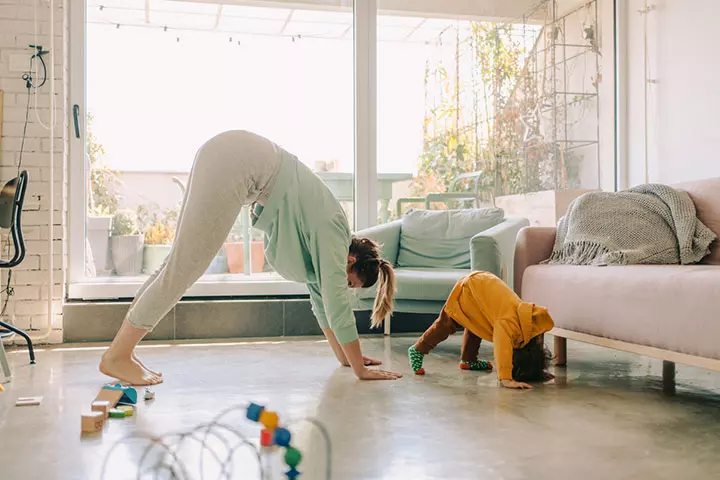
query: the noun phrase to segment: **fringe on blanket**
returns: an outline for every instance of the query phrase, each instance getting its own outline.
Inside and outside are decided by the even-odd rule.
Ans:
[[[610,252],[607,247],[598,242],[586,241],[573,242],[563,245],[562,249],[554,251],[549,259],[540,263],[544,264],[585,265],[626,265],[628,261],[624,252]]]

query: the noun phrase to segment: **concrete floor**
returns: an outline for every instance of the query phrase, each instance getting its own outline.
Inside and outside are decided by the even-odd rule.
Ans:
[[[102,348],[64,346],[38,352],[38,364],[30,368],[25,352],[9,352],[15,376],[0,395],[0,478],[6,480],[38,478],[55,479],[135,478],[147,442],[124,442],[112,451],[105,477],[101,476],[102,462],[113,445],[126,435],[143,432],[154,435],[186,431],[212,419],[225,408],[255,400],[281,412],[281,419],[316,416],[326,424],[332,438],[333,477],[337,480],[366,479],[717,479],[720,472],[720,374],[678,366],[678,394],[672,398],[661,394],[661,362],[569,341],[567,370],[559,369],[556,381],[527,392],[498,388],[493,374],[460,371],[456,365],[459,337],[445,343],[426,362],[426,377],[411,376],[405,352],[415,337],[365,338],[364,353],[383,359],[388,367],[408,374],[397,382],[357,382],[349,369],[338,368],[326,345],[316,339],[201,345],[150,345],[139,352],[148,364],[163,370],[167,381],[156,389],[156,401],[140,404],[134,417],[110,420],[101,436],[80,437],[80,412],[87,408],[105,379],[95,370]],[[226,446],[213,435],[204,451],[188,440],[176,451],[188,478],[200,478],[199,469],[204,468],[206,478],[221,478],[211,454],[222,455]],[[321,437],[305,424],[292,428],[298,447],[305,452],[301,480],[325,479]],[[232,478],[260,478],[247,450],[235,459]],[[241,418],[242,412],[227,417],[225,423],[256,441],[259,427]],[[40,407],[13,407],[16,397],[43,394],[44,400]],[[491,347],[484,345],[480,355],[491,358]],[[281,480],[279,465],[265,459]],[[147,471],[143,478],[170,478]],[[177,447],[178,438],[166,440]]]

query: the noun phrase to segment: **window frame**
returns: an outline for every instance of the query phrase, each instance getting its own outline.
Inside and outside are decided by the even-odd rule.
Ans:
[[[87,175],[86,144],[86,17],[87,0],[70,0],[69,17],[69,103],[68,136],[69,140],[68,191],[68,238],[67,293],[70,300],[88,300],[132,298],[143,283],[141,278],[103,277],[92,278],[87,276],[85,267]],[[354,229],[363,229],[376,224],[377,196],[375,181],[369,181],[376,177],[376,108],[375,103],[376,81],[376,44],[377,0],[357,0],[353,2],[354,26],[354,140],[355,164],[354,181]],[[308,293],[306,286],[279,278],[269,279],[240,274],[228,274],[203,277],[187,291],[186,297],[270,296],[303,295]],[[77,109],[79,136],[75,129],[75,113]]]

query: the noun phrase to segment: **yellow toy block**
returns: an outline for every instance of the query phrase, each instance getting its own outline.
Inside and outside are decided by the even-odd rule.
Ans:
[[[278,427],[279,422],[279,418],[276,412],[269,411],[265,410],[260,414],[259,420],[265,427],[265,428],[269,430],[273,430]]]

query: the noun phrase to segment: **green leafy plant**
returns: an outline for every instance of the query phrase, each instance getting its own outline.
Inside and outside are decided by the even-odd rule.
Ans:
[[[162,212],[153,211],[152,214],[146,205],[140,205],[137,210],[138,225],[144,236],[145,245],[168,245],[173,242],[175,235],[179,213],[179,209],[167,209]]]
[[[86,120],[87,130],[87,157],[89,164],[89,180],[88,213],[92,216],[111,216],[118,210],[118,201],[117,197],[113,192],[117,184],[118,173],[110,168],[102,161],[102,157],[105,153],[105,149],[93,132],[92,128],[94,117],[89,113]]]
[[[439,34],[433,45],[440,54],[428,58],[425,71],[425,116],[423,130],[423,148],[418,160],[418,174],[411,187],[414,196],[422,197],[431,192],[444,192],[460,174],[481,171],[484,185],[492,188],[496,196],[572,187],[579,184],[579,157],[539,135],[529,141],[526,135],[529,122],[539,124],[541,113],[538,109],[547,93],[543,77],[533,73],[532,62],[544,30],[534,26],[523,27],[522,40],[518,34],[518,25],[483,22],[469,22],[469,29],[450,27]],[[467,191],[475,186],[469,184],[455,186],[460,191]],[[454,59],[442,53],[453,46],[455,50]],[[536,43],[534,48],[527,42],[528,38]]]
[[[118,210],[113,216],[112,221],[111,234],[114,236],[122,236],[135,235],[140,234],[137,223],[137,217],[135,213],[129,210]]]

